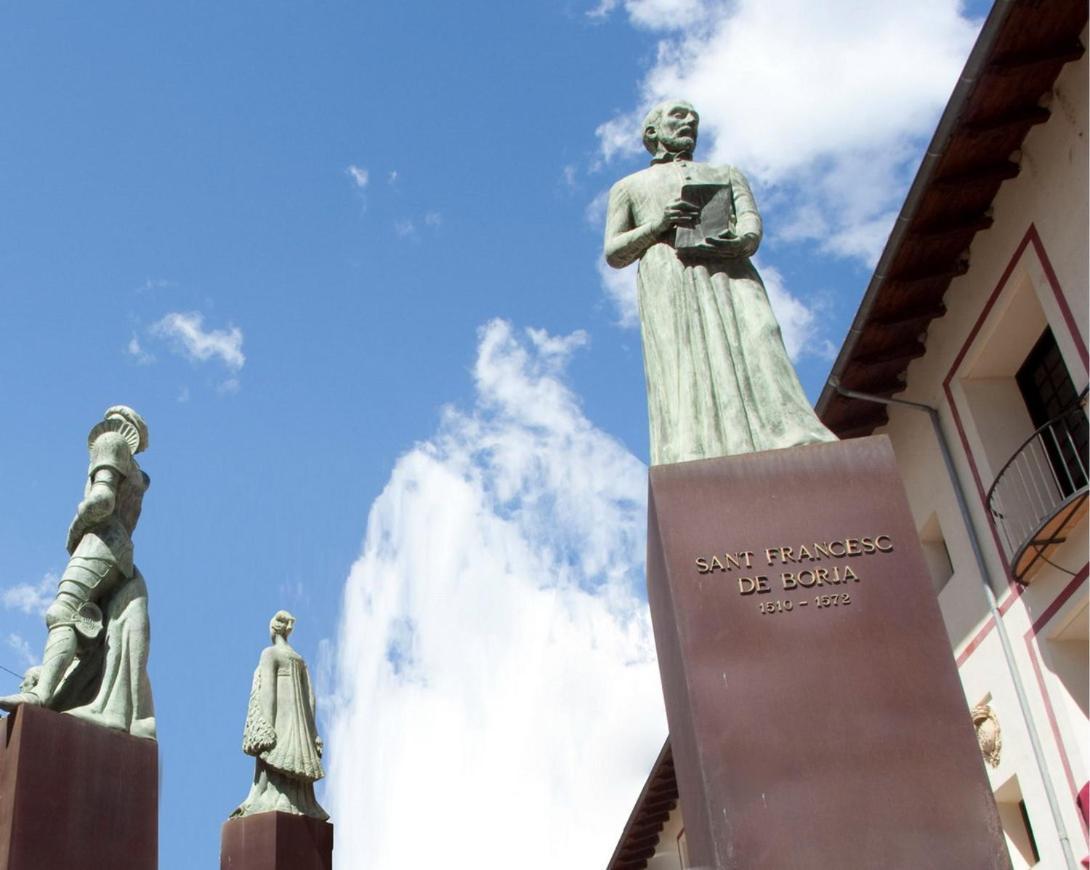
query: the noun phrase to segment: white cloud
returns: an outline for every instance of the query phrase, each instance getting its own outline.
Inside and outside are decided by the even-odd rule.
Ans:
[[[701,113],[701,160],[738,165],[773,196],[768,200],[783,210],[778,224],[797,238],[809,238],[824,252],[872,263],[880,252],[912,171],[959,74],[980,24],[963,16],[958,0],[927,0],[906,4],[798,0],[718,2],[694,0],[624,0],[631,24],[664,32],[653,63],[640,84],[639,105],[603,123],[597,131],[603,159],[640,150],[638,126],[646,107],[664,98],[689,98]]]
[[[143,348],[136,334],[131,336],[126,349],[127,353],[140,365],[149,365],[155,362],[155,357]]]
[[[279,586],[278,591],[278,600],[294,607],[300,606],[309,605],[311,599],[308,590],[302,580],[297,580],[293,582],[289,581],[282,582]]]
[[[328,704],[330,759],[326,799],[338,826],[337,864],[341,868],[425,866],[509,867],[514,854],[521,869],[604,867],[666,731],[652,637],[642,590],[646,478],[644,465],[586,418],[564,378],[565,365],[587,335],[553,336],[539,329],[518,334],[506,322],[494,321],[481,328],[474,374],[477,401],[471,410],[446,408],[437,433],[402,456],[369,514],[363,551],[348,577],[336,657],[336,695]],[[479,845],[467,832],[487,830]],[[473,850],[453,862],[450,850]]]
[[[232,395],[238,393],[241,387],[240,382],[238,378],[231,377],[225,379],[218,384],[216,388],[217,392],[221,395]]]
[[[54,599],[57,591],[58,577],[47,572],[37,584],[24,583],[5,588],[0,591],[0,603],[6,609],[17,610],[30,615],[43,615]]]
[[[618,156],[634,154],[644,150],[641,140],[640,123],[645,112],[641,110],[618,115],[600,124],[596,131],[603,159],[608,162]]]
[[[147,292],[152,292],[177,286],[176,282],[165,279],[155,279],[147,278],[142,285],[136,288],[136,293],[141,294]]]
[[[10,649],[14,651],[25,666],[28,667],[38,664],[38,658],[32,651],[31,647],[27,640],[18,634],[14,633],[10,633],[7,638],[7,643]]]
[[[606,296],[613,305],[617,315],[617,325],[624,327],[635,327],[639,325],[637,278],[638,263],[634,263],[622,269],[614,269],[606,263],[604,257],[598,257],[596,265]]]
[[[357,188],[365,188],[369,181],[369,174],[367,169],[351,164],[346,168],[346,174],[350,177]]]
[[[703,23],[715,7],[715,3],[702,0],[625,0],[625,8],[633,24],[651,30],[682,30]]]
[[[601,19],[607,17],[612,10],[616,7],[618,0],[600,0],[599,4],[592,9],[587,11],[586,15],[591,18],[596,19]]]
[[[388,173],[387,178],[388,184],[392,185],[396,183],[399,177],[399,172],[396,170],[392,170]]]
[[[829,341],[814,334],[818,332],[817,316],[814,310],[788,291],[782,274],[775,267],[758,264],[767,292],[772,309],[780,326],[785,346],[791,359],[796,361],[805,356],[826,356]]]
[[[439,229],[443,225],[444,219],[442,213],[436,210],[432,210],[423,214],[419,220],[414,218],[406,218],[394,220],[393,229],[396,236],[402,239],[416,239],[419,233],[419,227],[422,226],[434,231]]]
[[[602,190],[588,203],[584,211],[584,217],[591,228],[600,233],[603,231],[608,205],[609,190]]]
[[[176,348],[189,359],[203,362],[217,357],[228,369],[238,372],[245,365],[245,357],[242,351],[243,333],[238,327],[232,326],[226,329],[204,331],[203,316],[200,312],[173,312],[168,314],[150,328],[152,333],[172,340]]]

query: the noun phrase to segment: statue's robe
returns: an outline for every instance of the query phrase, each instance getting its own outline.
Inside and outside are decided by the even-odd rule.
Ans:
[[[243,738],[243,751],[256,757],[253,785],[246,799],[232,814],[232,818],[273,811],[304,815],[322,820],[328,819],[328,815],[315,799],[313,784],[324,776],[319,754],[313,690],[305,663],[294,650],[269,647],[263,652],[261,661],[254,674]],[[271,721],[265,710],[264,697],[271,701]],[[271,678],[273,682],[268,686],[262,682]]]
[[[729,185],[735,235],[761,237],[761,221],[751,190],[742,173],[732,167],[679,161],[657,163],[616,183],[610,192],[605,239],[606,260],[616,268],[638,260],[638,291],[649,413],[652,465],[781,448],[835,440],[835,436],[821,423],[807,400],[787,352],[762,281],[748,257],[727,258],[721,254],[680,257],[674,246],[674,229],[656,239],[651,229],[667,205],[679,198],[683,182]]]

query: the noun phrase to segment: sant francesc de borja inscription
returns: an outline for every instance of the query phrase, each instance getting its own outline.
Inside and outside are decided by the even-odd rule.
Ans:
[[[812,604],[819,609],[851,605],[851,593],[843,589],[861,581],[860,565],[841,560],[884,555],[894,551],[890,535],[880,534],[871,536],[851,537],[791,546],[768,547],[759,553],[745,550],[694,558],[697,574],[705,575],[723,572],[737,580],[739,594],[743,596],[805,591],[818,587],[838,586],[844,588],[812,597],[795,595],[784,599],[762,600],[757,605],[760,612],[766,614],[787,613]],[[765,574],[745,573],[761,567],[762,560],[766,567],[781,570]],[[822,561],[833,564],[811,566]],[[772,579],[778,573],[778,581]]]

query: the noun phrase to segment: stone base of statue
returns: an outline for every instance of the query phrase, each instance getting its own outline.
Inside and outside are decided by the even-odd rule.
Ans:
[[[651,468],[647,576],[653,621],[691,867],[707,868],[957,867],[1010,868],[1002,830],[944,625],[888,439],[876,437]]]
[[[0,723],[0,870],[44,870],[48,868],[79,868],[83,870],[154,870],[157,866],[158,744],[152,740],[139,738],[40,707],[22,706]]]
[[[333,824],[305,816],[280,812],[264,812],[227,821],[222,827],[220,870],[332,870]]]

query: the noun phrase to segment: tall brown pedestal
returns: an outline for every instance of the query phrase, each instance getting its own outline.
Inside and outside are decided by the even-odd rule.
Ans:
[[[278,812],[267,812],[227,821],[222,827],[220,870],[332,870],[333,824],[302,816]]]
[[[0,870],[49,870],[69,867],[84,870],[154,870],[157,866],[157,743],[37,707],[21,707],[0,725]]]
[[[1010,868],[1000,824],[944,626],[888,440],[881,437],[656,467],[650,473],[648,580],[650,602],[691,866],[703,868],[960,868]]]

